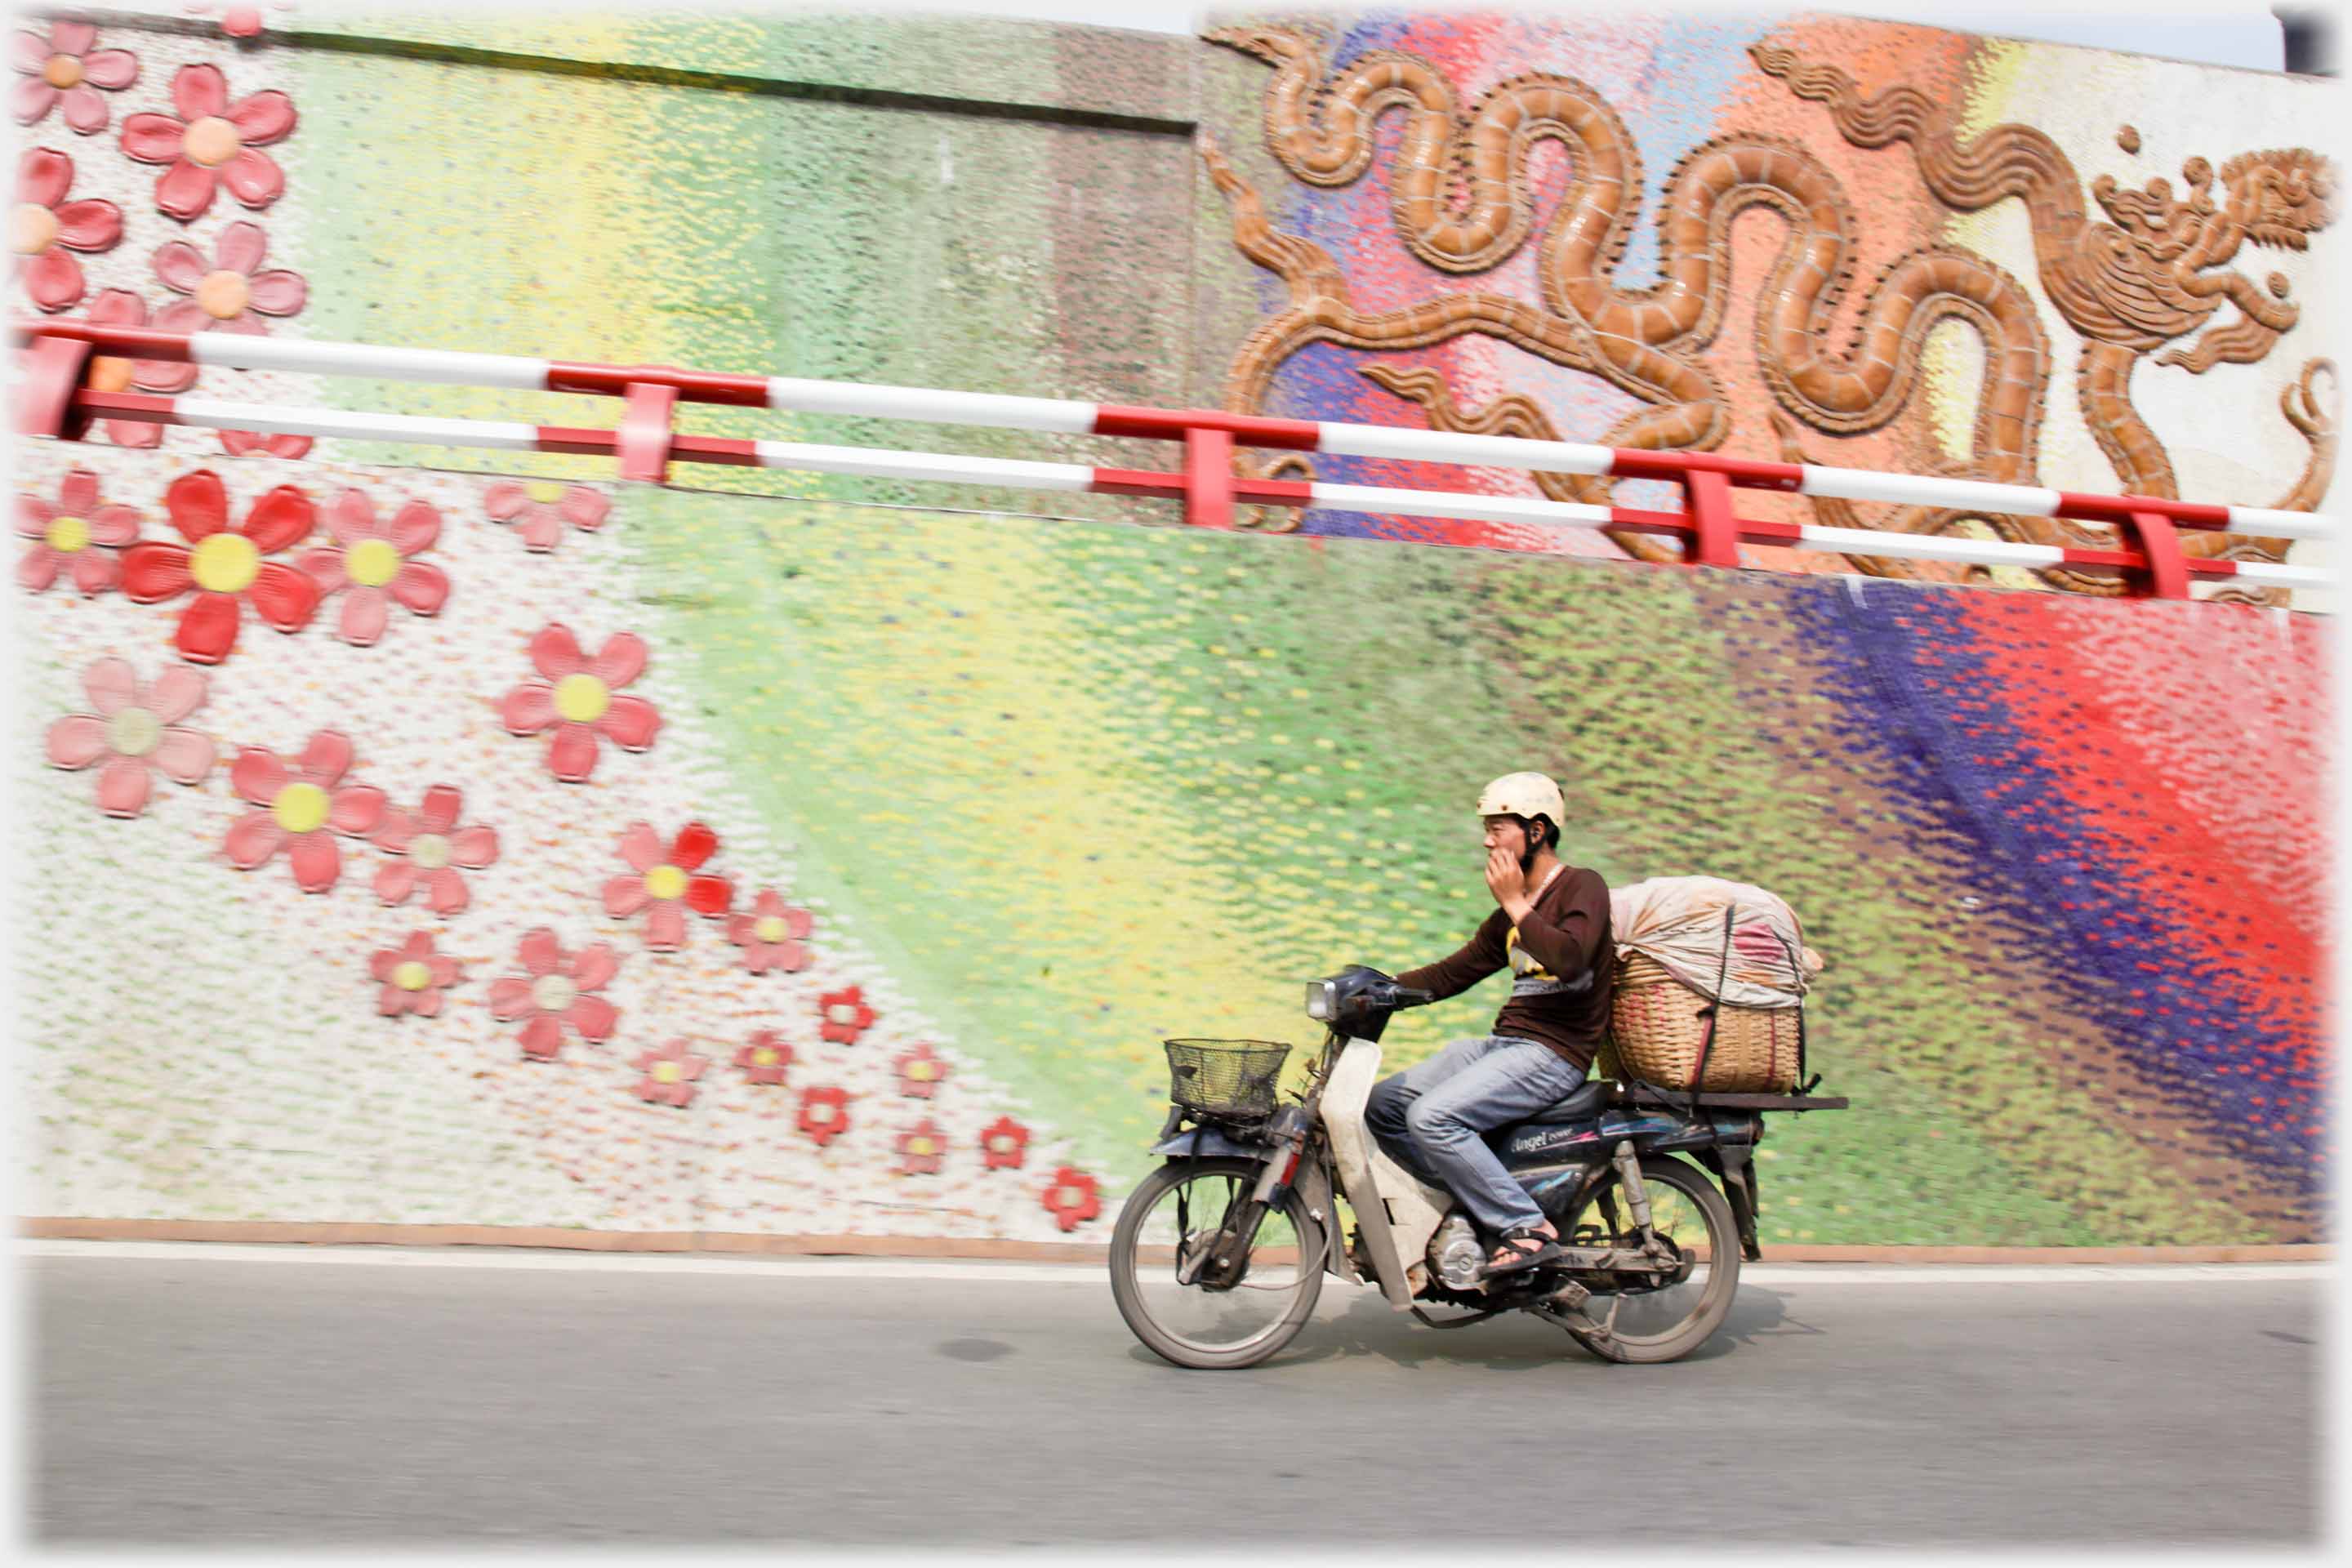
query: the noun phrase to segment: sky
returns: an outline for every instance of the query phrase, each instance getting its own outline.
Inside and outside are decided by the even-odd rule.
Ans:
[[[2266,0],[2069,0],[2050,7],[2030,7],[2012,0],[1983,7],[1921,0],[1789,0],[1785,5],[1759,0],[1738,5],[1685,1],[1677,5],[1610,5],[1609,10],[1652,9],[1785,15],[1801,11],[1831,11],[1990,35],[2110,48],[2209,64],[2275,71],[2283,68],[2283,35]],[[1192,33],[1209,7],[1180,0],[904,0],[891,8],[965,12],[1042,20],[1087,23],[1160,32]],[[1590,9],[1570,5],[1512,5],[1506,0],[1491,0],[1475,9],[1530,11]],[[1418,10],[1474,8],[1433,0],[1390,0],[1401,8]],[[1293,9],[1292,0],[1267,0],[1264,9]],[[1254,8],[1227,1],[1213,7],[1221,11]],[[2308,0],[2316,6],[2332,9],[2339,0]],[[1348,9],[1376,8],[1366,3]]]

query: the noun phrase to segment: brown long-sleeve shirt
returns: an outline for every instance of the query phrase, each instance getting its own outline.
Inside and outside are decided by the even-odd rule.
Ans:
[[[1608,889],[1598,872],[1564,866],[1537,898],[1527,920],[1517,926],[1498,906],[1464,946],[1445,959],[1397,976],[1404,986],[1433,991],[1441,999],[1457,994],[1507,965],[1513,972],[1513,993],[1496,1017],[1493,1033],[1536,1040],[1580,1068],[1589,1066],[1607,1030],[1611,1011],[1614,963]]]

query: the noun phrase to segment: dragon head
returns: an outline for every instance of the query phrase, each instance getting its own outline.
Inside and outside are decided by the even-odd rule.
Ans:
[[[2304,250],[2309,235],[2326,226],[2336,216],[2333,199],[2337,174],[2333,163],[2309,149],[2265,150],[2239,155],[2224,165],[2220,177],[2231,192],[2232,211],[2245,226],[2247,238],[2255,245]]]

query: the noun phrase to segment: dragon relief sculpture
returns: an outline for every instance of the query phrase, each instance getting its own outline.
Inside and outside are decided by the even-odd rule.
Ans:
[[[1275,68],[1264,105],[1267,148],[1292,177],[1327,189],[1354,183],[1370,165],[1376,121],[1393,109],[1407,116],[1390,192],[1392,226],[1414,258],[1450,275],[1491,270],[1535,237],[1540,303],[1472,289],[1394,311],[1362,311],[1328,251],[1268,224],[1260,198],[1206,137],[1200,149],[1210,178],[1230,203],[1236,247],[1286,285],[1287,302],[1244,340],[1227,375],[1226,408],[1258,413],[1283,363],[1316,342],[1377,353],[1483,334],[1610,381],[1643,405],[1594,440],[1635,448],[1716,449],[1730,433],[1729,402],[1706,359],[1732,284],[1728,230],[1737,215],[1759,205],[1780,214],[1789,230],[1759,292],[1754,342],[1783,458],[1806,462],[1795,420],[1841,437],[1885,426],[1908,405],[1927,335],[1945,320],[1963,320],[1984,340],[1984,367],[1968,459],[1934,465],[1949,476],[2032,484],[2053,353],[2031,294],[1990,259],[1954,247],[1927,245],[1902,256],[1875,279],[1839,352],[1834,321],[1853,273],[1855,211],[1832,174],[1805,147],[1764,135],[1719,136],[1691,150],[1670,173],[1658,214],[1659,282],[1638,289],[1614,283],[1643,186],[1638,153],[1621,120],[1595,89],[1569,76],[1532,73],[1498,83],[1465,113],[1441,71],[1403,52],[1369,51],[1329,77],[1317,42],[1287,28],[1249,26],[1206,35]],[[2091,189],[2111,223],[2089,218],[2073,164],[2046,135],[2021,124],[1999,125],[1965,145],[1926,95],[1905,86],[1865,99],[1843,72],[1760,44],[1750,55],[1800,98],[1824,103],[1846,140],[1866,148],[1907,141],[1929,191],[1948,206],[1973,211],[2015,195],[2028,204],[2042,287],[2085,343],[2076,375],[2084,416],[2128,492],[2177,495],[2170,460],[2128,397],[2138,357],[2204,328],[2226,302],[2239,313],[2158,361],[2200,374],[2216,364],[2258,363],[2299,317],[2283,276],[2270,278],[2267,296],[2228,265],[2244,244],[2299,248],[2332,217],[2333,168],[2307,149],[2247,153],[2223,165],[2218,203],[2210,165],[2193,160],[2181,201],[2161,179],[2134,193],[2102,176]],[[1434,371],[1373,361],[1360,371],[1445,430],[1557,438],[1543,408],[1519,394],[1465,410]],[[2314,510],[2331,479],[2337,426],[2315,384],[2335,367],[2315,358],[2282,396],[2282,409],[2311,450],[2281,510]],[[1940,532],[1978,516],[2001,538],[2043,544],[2111,543],[2111,530],[2063,521],[1909,506],[1874,521],[1879,529]],[[1569,186],[1538,232],[1527,173],[1530,153],[1546,139],[1564,144],[1573,164]],[[2191,531],[2182,547],[2194,553],[2277,561],[2288,542]],[[1552,499],[1606,503],[1608,479],[1538,472],[1535,482]],[[2109,595],[2125,590],[2115,576],[2053,568],[2042,575],[2058,588]],[[1679,560],[1678,551],[1643,535],[1610,531],[1619,544],[1644,560]],[[1853,557],[1858,569],[1884,575],[1923,575],[1912,562]],[[1851,503],[1814,497],[1822,521],[1863,526]],[[1266,464],[1266,475],[1305,468],[1295,454]]]

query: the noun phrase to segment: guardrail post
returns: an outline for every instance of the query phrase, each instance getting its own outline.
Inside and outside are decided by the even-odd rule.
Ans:
[[[1192,426],[1185,433],[1185,522],[1191,526],[1231,531],[1234,525],[1234,480],[1233,471],[1234,439],[1227,431]]]
[[[19,435],[79,439],[88,426],[88,418],[77,417],[72,402],[82,387],[93,346],[86,341],[37,333],[22,354],[20,383],[16,393],[16,427]]]
[[[2127,527],[2137,534],[2139,547],[2147,563],[2146,570],[2140,576],[2142,593],[2147,596],[2175,599],[2189,598],[2187,564],[2179,547],[2177,528],[2170,518],[2160,512],[2132,511]]]
[[[621,479],[656,484],[666,483],[674,435],[672,423],[678,395],[675,386],[633,381],[627,384],[616,444]]]
[[[1737,568],[1740,563],[1738,552],[1738,523],[1734,513],[1732,484],[1727,476],[1719,472],[1696,468],[1685,470],[1682,480],[1685,500],[1685,511],[1693,530],[1685,545],[1685,564]]]

